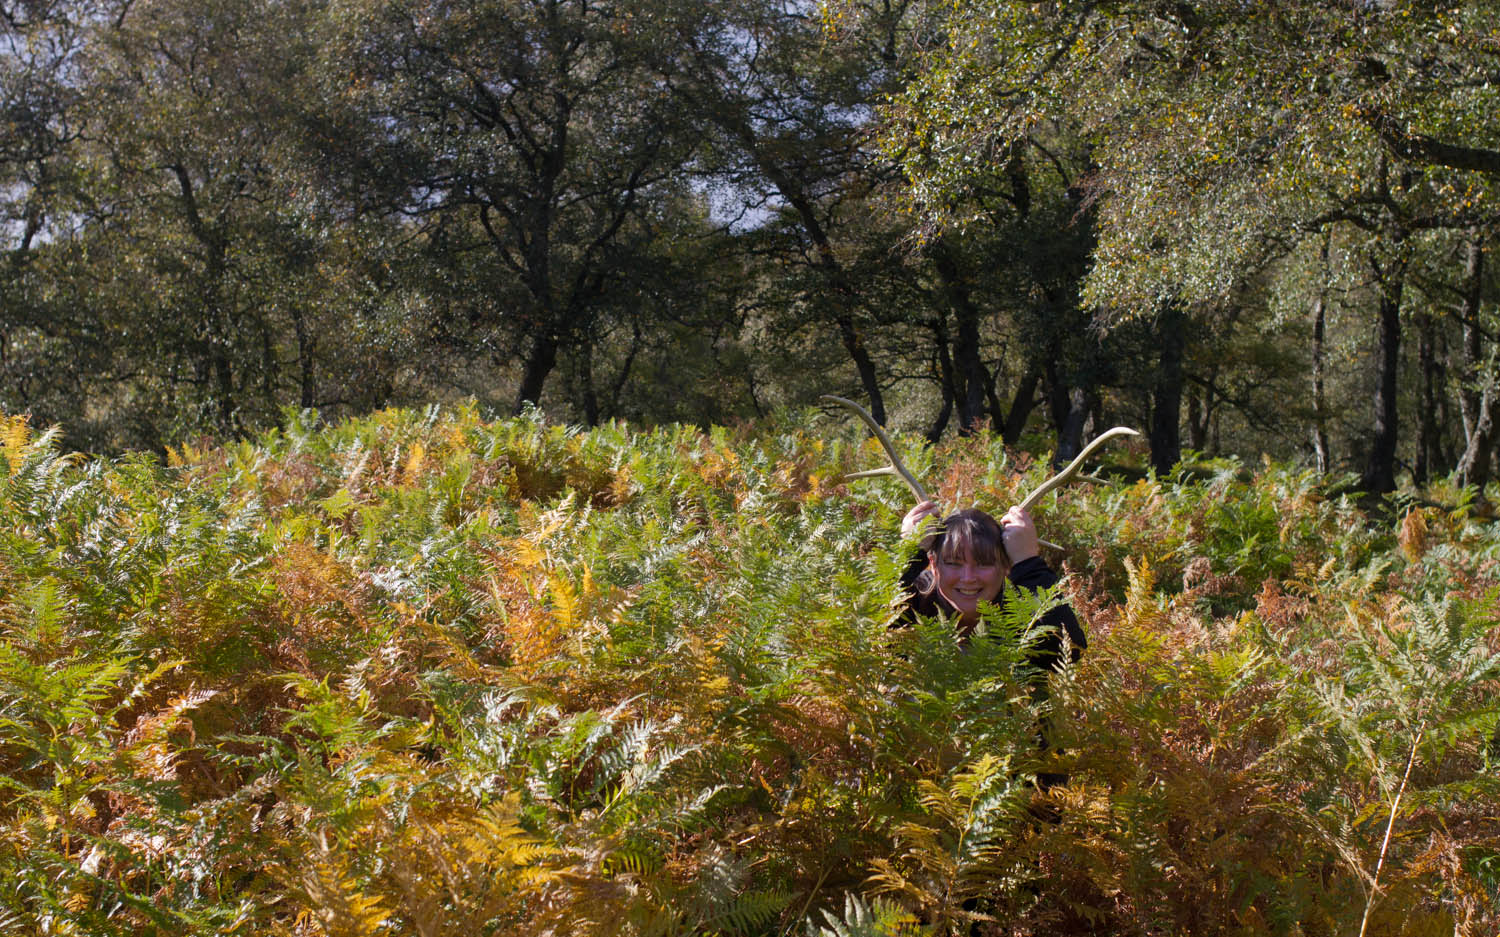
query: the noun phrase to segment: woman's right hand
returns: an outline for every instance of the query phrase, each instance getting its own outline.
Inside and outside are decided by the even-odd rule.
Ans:
[[[940,520],[940,507],[935,501],[927,500],[919,503],[915,506],[904,516],[901,529],[903,537],[909,537],[927,522],[926,518],[933,518],[928,527]]]

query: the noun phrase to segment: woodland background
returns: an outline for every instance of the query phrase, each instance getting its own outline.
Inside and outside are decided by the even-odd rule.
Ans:
[[[934,439],[988,425],[1010,442],[1069,455],[1096,428],[1123,422],[1149,431],[1152,465],[1165,474],[1185,451],[1303,459],[1324,471],[1353,470],[1366,490],[1391,491],[1399,475],[1488,481],[1494,457],[1497,315],[1492,249],[1500,219],[1500,14],[1493,3],[1350,0],[1265,3],[774,0],[7,0],[0,9],[0,408],[63,426],[67,446],[109,452],[246,436],[312,407],[332,420],[389,405],[472,399],[501,413],[535,403],[557,420],[716,423],[764,416],[835,391],[864,401],[880,420]]]
[[[656,935],[1489,937],[1500,930],[1500,533],[1493,517],[1500,323],[1492,249],[1500,232],[1500,10],[1493,2],[842,0],[0,0],[0,933],[26,935]],[[988,639],[962,646],[944,620],[890,630],[910,494],[893,481],[845,481],[884,457],[847,413],[814,409],[827,391],[864,401],[943,504],[1014,504],[1103,426],[1141,428],[1094,481],[1049,494],[1035,509],[1063,588],[986,612]],[[1066,595],[1088,628],[1089,650],[1037,695],[1022,649],[1043,606]],[[1044,795],[1030,781],[1044,771],[1070,777]]]

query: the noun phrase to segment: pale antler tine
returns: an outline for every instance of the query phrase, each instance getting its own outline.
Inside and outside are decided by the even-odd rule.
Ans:
[[[892,462],[881,468],[847,474],[846,479],[899,475],[907,484],[919,502],[930,500],[926,491],[901,461],[889,436],[867,411],[855,402],[833,395],[822,395],[820,399],[836,402],[857,414],[881,444]],[[1123,435],[1140,435],[1138,431],[1127,427],[1119,426],[1110,429],[1093,440],[1061,471],[1044,482],[1021,502],[1020,507],[1027,512],[1048,493],[1065,482],[1077,476],[1079,480],[1097,484],[1108,483],[1092,475],[1078,476],[1079,467],[1108,439]],[[1044,540],[1038,540],[1040,545],[1061,551],[1062,547]]]
[[[1119,426],[1107,431],[1096,438],[1087,446],[1060,472],[1047,480],[1030,494],[1019,506],[1024,510],[1029,510],[1045,495],[1074,476],[1083,462],[1107,440],[1119,435],[1139,435],[1138,431],[1127,427]]]
[[[832,401],[850,409],[860,417],[882,445],[891,460],[891,464],[887,468],[892,470],[903,479],[920,502],[930,500],[927,492],[902,462],[890,438],[885,431],[864,408],[852,401],[833,395],[822,395],[821,399]],[[880,474],[889,474],[884,470],[878,470]]]
[[[880,468],[867,470],[846,474],[843,478],[848,479],[866,478],[885,476],[899,476],[899,472],[892,466],[888,465]]]

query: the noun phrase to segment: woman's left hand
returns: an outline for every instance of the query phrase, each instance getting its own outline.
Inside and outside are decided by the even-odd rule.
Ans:
[[[1029,513],[1018,506],[1012,506],[999,521],[1001,529],[1003,547],[1013,565],[1039,555],[1039,539],[1032,519]]]
[[[905,516],[902,523],[902,537],[909,537],[920,527],[925,523],[929,530],[940,520],[940,506],[933,500],[924,500],[913,507]]]

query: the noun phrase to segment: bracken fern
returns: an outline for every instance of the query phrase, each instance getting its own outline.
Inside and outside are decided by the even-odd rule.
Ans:
[[[0,932],[32,934],[816,934],[1491,934],[1500,923],[1500,712],[1500,535],[1462,488],[1409,492],[1370,515],[1302,468],[1220,462],[1052,493],[1036,509],[1066,586],[1044,596],[1015,595],[966,642],[943,620],[889,629],[898,576],[915,546],[896,535],[906,505],[899,485],[846,486],[841,477],[880,458],[857,428],[796,413],[737,429],[556,427],[535,412],[502,421],[465,408],[386,411],[332,426],[299,412],[259,440],[108,461],[68,455],[17,417],[0,423]],[[902,457],[950,503],[1004,509],[1047,475],[1046,462],[982,434],[936,448],[898,437]],[[1056,675],[1037,674],[1023,651],[1047,602],[1070,600],[1089,630],[1089,651]]]

